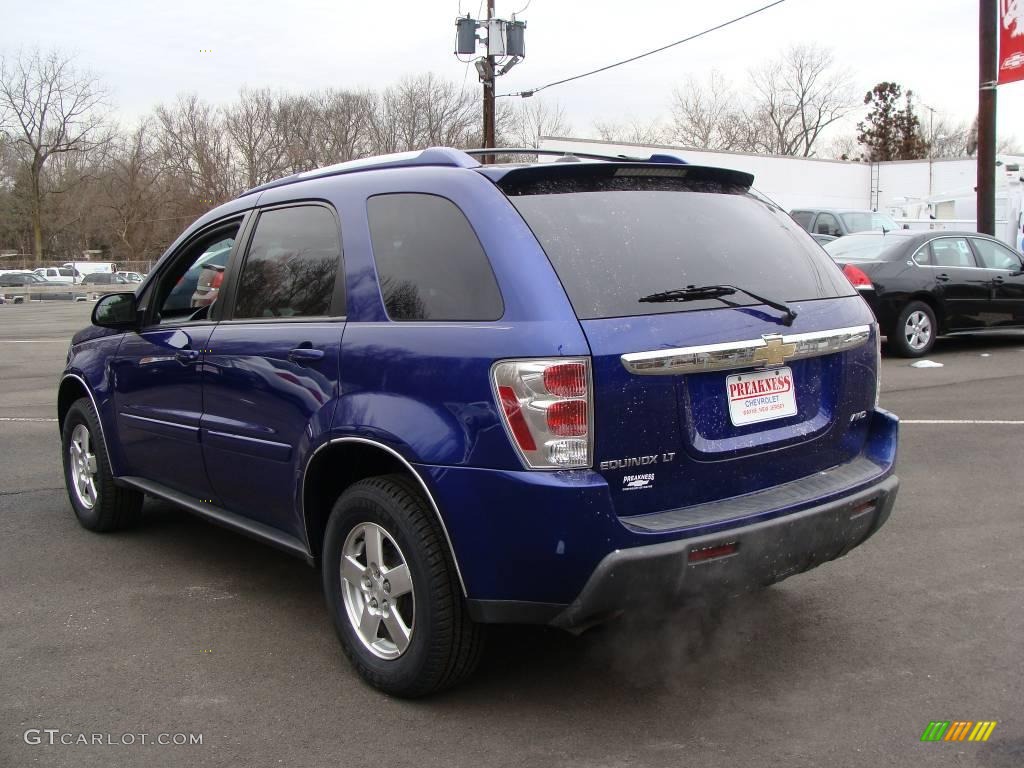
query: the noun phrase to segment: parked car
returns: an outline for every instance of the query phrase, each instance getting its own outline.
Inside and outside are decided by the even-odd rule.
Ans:
[[[825,250],[841,267],[871,306],[891,349],[901,356],[916,357],[928,354],[940,334],[1020,327],[1024,324],[1024,257],[994,238],[971,232],[940,231],[920,232],[899,230],[891,233],[862,233],[842,238],[826,245]]]
[[[19,287],[28,286],[33,287],[47,284],[46,280],[32,272],[27,271],[21,272],[16,272],[12,271],[0,275],[0,287]]]
[[[171,290],[165,302],[165,309],[175,312],[188,311],[212,304],[218,294],[224,268],[230,255],[234,242],[233,238],[228,238],[221,242],[217,243],[198,258],[195,262],[177,281]],[[201,279],[204,284],[200,286]]]
[[[116,274],[126,279],[130,283],[141,283],[144,276],[139,273],[135,272],[127,271],[118,271]]]
[[[92,272],[84,275],[81,281],[81,285],[130,285],[129,280],[119,274],[104,272]]]
[[[225,266],[211,263],[202,264],[195,290],[191,299],[191,306],[200,307],[212,305],[219,295],[219,291],[222,284],[225,272]]]
[[[828,235],[834,237],[841,237],[855,232],[870,231],[886,232],[895,230],[899,227],[890,215],[867,210],[839,209],[795,209],[789,213],[803,229],[815,235]]]
[[[74,284],[76,274],[74,270],[68,268],[42,267],[34,270],[34,273],[48,282],[63,284]]]
[[[667,611],[679,601],[761,587],[844,555],[876,532],[889,516],[896,493],[897,419],[877,406],[878,331],[869,309],[835,264],[780,209],[751,192],[751,174],[683,164],[668,156],[481,166],[469,152],[437,148],[332,166],[265,184],[203,215],[170,247],[139,292],[107,295],[95,304],[92,326],[74,336],[56,404],[70,505],[84,528],[108,532],[136,522],[147,493],[299,556],[319,568],[328,610],[346,655],[364,680],[394,695],[417,696],[454,684],[471,672],[480,653],[483,623],[525,622],[579,629],[633,610]],[[171,300],[182,278],[226,250],[218,301],[198,308]]]

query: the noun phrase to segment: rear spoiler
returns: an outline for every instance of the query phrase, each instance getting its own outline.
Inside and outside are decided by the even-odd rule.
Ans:
[[[688,183],[707,183],[748,190],[753,184],[754,176],[749,173],[727,169],[678,163],[666,163],[623,160],[601,162],[556,162],[517,167],[484,166],[474,169],[494,181],[506,194],[513,195],[553,192],[584,191],[588,189],[606,188],[608,182],[619,179],[684,180]]]

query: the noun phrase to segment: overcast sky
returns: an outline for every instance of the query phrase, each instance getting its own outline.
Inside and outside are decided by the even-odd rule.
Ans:
[[[74,54],[109,85],[120,113],[130,120],[183,92],[195,92],[212,101],[227,101],[243,86],[298,90],[326,87],[381,87],[405,75],[429,70],[476,88],[476,74],[454,58],[454,18],[460,9],[478,14],[480,0],[405,0],[354,3],[350,0],[244,0],[32,0],[0,0],[0,52],[11,53],[23,46],[59,47]],[[594,121],[646,120],[669,116],[672,88],[690,74],[703,75],[715,67],[739,84],[748,69],[792,43],[813,42],[833,50],[838,62],[849,69],[860,92],[883,80],[894,80],[918,93],[921,100],[954,120],[972,119],[977,106],[977,0],[787,0],[781,5],[726,29],[633,64],[546,91],[545,99],[558,100],[566,109],[575,135],[592,135]],[[519,18],[527,20],[527,59],[499,82],[499,93],[533,87],[662,45],[763,5],[767,0],[710,3],[700,0],[532,0]],[[1024,81],[999,88],[999,136],[1016,135],[1024,142]],[[507,18],[527,5],[527,0],[497,0],[497,15]],[[849,131],[866,110],[860,110],[844,129]]]

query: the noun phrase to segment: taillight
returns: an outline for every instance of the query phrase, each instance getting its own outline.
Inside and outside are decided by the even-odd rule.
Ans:
[[[591,467],[593,426],[592,421],[592,387],[589,358],[566,359],[541,359],[500,361],[492,367],[493,385],[507,432],[525,465],[532,469],[561,469]]]
[[[209,289],[219,289],[223,281],[224,272],[217,270],[214,274],[209,284]]]
[[[842,268],[843,273],[857,290],[870,290],[874,287],[872,282],[868,275],[861,269],[851,264],[845,264]]]

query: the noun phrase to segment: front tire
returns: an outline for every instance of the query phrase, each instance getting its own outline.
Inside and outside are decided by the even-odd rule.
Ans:
[[[910,358],[923,356],[931,351],[934,346],[938,332],[938,326],[934,312],[928,304],[920,301],[911,301],[903,309],[897,318],[894,327],[888,335],[888,341],[897,355]]]
[[[334,505],[326,530],[322,562],[322,578],[328,610],[346,655],[364,681],[389,694],[411,698],[430,694],[457,684],[476,668],[482,648],[482,629],[468,617],[456,572],[439,523],[415,485],[403,475],[390,475],[362,480],[346,490]]]
[[[81,398],[72,404],[65,417],[62,429],[62,453],[66,488],[71,505],[80,524],[87,529],[96,532],[108,532],[129,527],[138,522],[145,496],[137,491],[117,486],[112,474],[98,418],[89,398]]]

